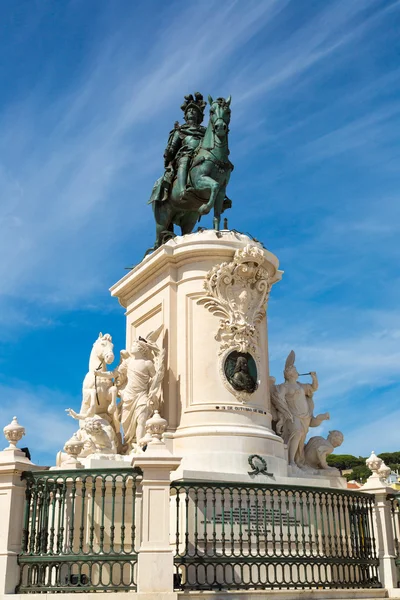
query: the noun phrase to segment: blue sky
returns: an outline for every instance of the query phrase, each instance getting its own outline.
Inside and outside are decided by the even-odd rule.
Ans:
[[[125,344],[124,312],[107,289],[127,272],[123,268],[139,262],[154,238],[151,210],[146,204],[155,179],[161,174],[163,149],[185,94],[199,90],[206,96],[232,96],[231,157],[235,167],[227,192],[235,204],[229,215],[229,226],[254,235],[279,257],[285,277],[274,287],[269,306],[270,371],[280,381],[284,360],[293,347],[300,372],[317,370],[321,388],[315,396],[316,412],[329,410],[332,419],[317,432],[338,428],[346,434],[342,451],[357,454],[399,450],[400,284],[400,204],[399,200],[400,118],[400,2],[391,0],[293,0],[172,2],[128,0],[15,0],[0,3],[0,224],[0,326],[0,423],[7,424],[15,413],[28,430],[24,443],[30,447],[35,461],[48,465],[75,427],[63,408],[80,406],[82,382],[92,344],[99,331],[112,333],[117,353]]]

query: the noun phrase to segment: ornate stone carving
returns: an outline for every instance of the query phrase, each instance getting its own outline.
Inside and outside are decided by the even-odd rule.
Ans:
[[[60,457],[61,462],[59,466],[71,468],[81,468],[83,465],[78,461],[78,457],[82,450],[84,446],[84,441],[78,438],[77,432],[64,444],[64,451],[67,453],[68,457],[67,459]]]
[[[383,462],[381,458],[376,455],[374,451],[372,451],[370,456],[366,461],[366,466],[374,473],[372,474],[377,474]]]
[[[386,481],[390,474],[391,470],[384,462],[381,458],[376,455],[374,451],[372,451],[370,457],[366,461],[366,466],[372,471],[372,475],[368,478],[367,483],[363,487],[373,486],[375,482],[379,485],[386,485]]]
[[[247,473],[251,476],[254,476],[262,474],[266,475],[273,478],[273,473],[269,473],[267,464],[263,457],[257,454],[249,455],[248,462],[252,470]]]
[[[17,450],[17,444],[22,438],[25,434],[25,428],[18,423],[16,415],[14,416],[11,423],[3,428],[3,432],[7,441],[9,442],[9,446],[6,450]]]
[[[390,467],[386,465],[384,461],[382,461],[382,463],[379,469],[378,468],[378,473],[381,478],[386,481],[387,480],[391,473],[391,469]]]
[[[257,360],[259,355],[257,326],[265,316],[267,299],[272,283],[270,274],[265,265],[265,257],[262,249],[256,245],[248,244],[245,248],[236,251],[231,262],[225,262],[212,268],[206,278],[204,285],[207,294],[199,299],[197,303],[203,305],[212,313],[221,318],[216,338],[220,343],[220,355],[229,350],[252,354]]]
[[[283,425],[286,419],[293,423],[294,418],[290,411],[284,395],[275,384],[277,378],[270,376],[269,379],[269,386],[271,410],[272,415],[273,427],[276,433],[280,436],[282,436],[283,430]]]
[[[331,454],[336,447],[340,446],[343,442],[344,436],[339,430],[333,430],[329,432],[327,439],[320,436],[311,437],[304,448],[305,462],[306,466],[312,469],[327,471],[330,474],[340,476],[340,473],[338,469],[329,466],[326,460],[327,456]]]
[[[162,418],[157,410],[155,410],[153,416],[147,420],[146,425],[146,434],[150,434],[152,440],[148,443],[154,444],[158,444],[162,443],[162,437],[166,430],[168,424],[166,419]]]
[[[271,403],[278,421],[276,425],[277,431],[281,435],[288,447],[288,453],[289,465],[294,468],[307,469],[305,463],[304,444],[309,428],[319,426],[321,422],[330,418],[329,413],[314,416],[314,407],[313,394],[318,388],[318,380],[315,372],[311,372],[312,383],[303,384],[297,381],[299,376],[295,364],[295,353],[291,350],[286,361],[284,371],[284,383],[277,385],[270,378],[270,393]]]
[[[114,372],[119,395],[121,399],[121,422],[124,433],[124,449],[127,454],[135,450],[137,445],[142,445],[146,443],[145,436],[146,422],[152,415],[155,410],[159,410],[161,402],[160,390],[165,370],[165,350],[159,347],[156,342],[162,330],[162,326],[155,331],[149,333],[145,338],[139,337],[132,345],[130,351],[122,350],[121,355],[121,363]]]
[[[115,433],[112,427],[108,421],[97,415],[93,417],[85,419],[82,430],[84,430],[86,439],[84,448],[80,455],[81,457],[95,454],[96,455],[113,455],[117,454],[117,442]]]
[[[95,453],[102,452],[101,448],[108,446],[113,449],[110,453],[114,454],[121,450],[121,440],[119,414],[116,403],[117,389],[113,382],[113,372],[107,370],[107,365],[113,362],[114,356],[112,338],[110,334],[104,334],[100,333],[93,345],[89,360],[89,368],[83,382],[82,397],[82,402],[79,414],[70,408],[65,410],[70,416],[79,421],[79,429],[76,433],[75,437],[82,442],[80,456],[85,457]],[[109,443],[99,440],[105,436],[109,439]],[[95,440],[97,435],[97,443]]]
[[[150,440],[143,440],[146,422],[156,409],[160,409],[161,397],[160,389],[165,369],[165,351],[156,344],[163,327],[161,326],[155,331],[149,333],[145,339],[139,336],[130,349],[121,351],[120,365],[113,371],[108,371],[106,366],[114,360],[113,343],[110,335],[100,333],[92,348],[89,363],[89,370],[83,382],[83,398],[79,414],[70,408],[66,412],[79,422],[79,429],[64,446],[64,452],[59,452],[57,458],[57,466],[71,465],[77,463],[78,458],[97,458],[113,460],[126,454],[142,452],[141,447]],[[124,435],[123,442],[121,434],[121,424]],[[121,401],[117,405],[118,395]]]

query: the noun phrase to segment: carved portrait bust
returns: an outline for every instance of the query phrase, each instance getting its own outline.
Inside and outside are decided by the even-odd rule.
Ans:
[[[251,394],[257,389],[257,371],[255,362],[252,356],[247,353],[241,353],[234,351],[227,356],[225,363],[225,374],[229,384],[237,391]]]

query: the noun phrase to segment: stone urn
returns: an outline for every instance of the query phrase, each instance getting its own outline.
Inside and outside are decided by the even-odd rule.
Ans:
[[[382,464],[382,459],[377,456],[374,451],[372,451],[370,456],[366,461],[366,466],[372,471],[374,475],[377,474]]]
[[[64,444],[64,451],[68,454],[69,458],[67,460],[64,464],[65,466],[78,468],[84,466],[78,461],[78,457],[84,446],[84,442],[78,439],[75,434]]]
[[[384,461],[382,461],[381,465],[378,470],[378,475],[379,473],[380,478],[386,481],[388,477],[389,477],[391,473],[391,469],[390,467],[386,465]]]
[[[146,434],[145,438],[150,441],[147,443],[154,444],[163,444],[162,437],[167,427],[167,420],[161,417],[158,410],[155,410],[152,417],[146,421]],[[149,436],[151,436],[151,442],[149,437]]]
[[[20,441],[25,434],[25,428],[18,423],[16,415],[14,416],[11,423],[3,428],[3,432],[7,441],[8,441],[10,445],[6,450],[17,450],[16,444]]]

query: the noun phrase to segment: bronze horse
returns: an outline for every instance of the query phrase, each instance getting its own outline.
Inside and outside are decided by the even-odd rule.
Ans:
[[[214,208],[213,228],[219,231],[221,215],[224,210],[231,207],[231,202],[226,196],[226,188],[229,181],[233,165],[229,160],[228,136],[231,113],[230,107],[231,97],[213,100],[209,95],[210,113],[209,122],[204,137],[195,153],[189,170],[187,185],[183,190],[176,177],[166,201],[153,201],[153,207],[156,224],[156,236],[155,249],[174,236],[173,225],[179,225],[183,235],[190,233],[201,216],[207,214]]]

